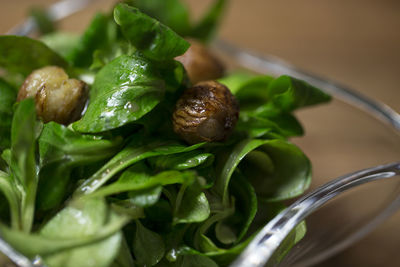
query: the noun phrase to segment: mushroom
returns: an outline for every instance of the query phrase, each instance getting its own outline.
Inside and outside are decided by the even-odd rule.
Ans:
[[[214,81],[201,82],[186,90],[177,102],[173,116],[173,128],[176,133],[189,144],[193,144],[201,142],[223,141],[230,135],[239,117],[239,107],[238,103],[227,87],[222,84]]]
[[[187,51],[183,55],[176,57],[176,60],[183,64],[188,74],[190,81],[194,84],[200,82],[200,81],[213,80],[217,79],[223,76],[224,72],[224,66],[221,61],[204,46],[204,45],[197,41],[189,40],[191,45]]]
[[[85,82],[75,79],[70,79],[66,73],[62,68],[55,66],[48,66],[43,68],[33,71],[25,80],[19,91],[17,99],[19,101],[31,97],[35,99],[36,109],[37,114],[45,122],[54,121],[58,123],[66,125],[78,119],[79,118],[84,107],[88,96],[88,89]]]

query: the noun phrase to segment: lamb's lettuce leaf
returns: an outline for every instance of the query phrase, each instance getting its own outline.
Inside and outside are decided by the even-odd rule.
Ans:
[[[139,266],[153,266],[157,264],[163,257],[165,252],[165,245],[162,237],[158,234],[146,228],[141,224],[139,220],[136,220],[136,228],[135,235],[133,243],[133,253],[136,259]]]
[[[92,64],[93,60],[93,55],[96,50],[107,48],[111,47],[117,38],[117,26],[114,22],[110,16],[99,13],[93,18],[93,20],[80,38],[79,42],[77,44],[71,51],[67,56],[67,58],[74,66],[79,67],[88,67]]]
[[[80,166],[84,166],[92,163],[99,162],[112,156],[116,153],[120,147],[121,141],[118,137],[113,140],[107,140],[98,136],[82,135],[64,126],[54,122],[50,122],[44,126],[43,130],[39,139],[39,148],[41,168],[39,174],[40,179],[39,182],[37,205],[41,210],[47,210],[53,208],[63,200],[71,182],[71,173],[74,168]]]
[[[11,129],[10,131],[13,112],[13,106],[16,100],[16,90],[10,85],[2,79],[0,77],[0,151],[10,147]]]
[[[154,108],[162,99],[165,91],[165,83],[158,73],[155,65],[146,59],[138,55],[128,56],[124,55],[117,58],[108,64],[97,73],[94,83],[90,92],[90,102],[86,112],[82,118],[73,124],[73,128],[79,132],[88,133],[94,133],[103,132],[107,130],[114,129],[135,121],[139,119]]]
[[[38,181],[36,157],[35,153],[36,145],[36,134],[38,125],[36,121],[36,117],[35,104],[33,99],[27,99],[20,102],[14,114],[11,127],[11,143],[10,166],[14,185],[19,189],[21,194],[20,213],[20,228],[26,232],[30,231],[33,223],[34,215],[35,201]]]
[[[153,60],[158,61],[169,60],[183,54],[189,47],[189,43],[165,25],[143,13],[139,11],[140,10],[126,4],[120,3],[114,8],[114,17],[117,24],[120,25],[122,32],[127,39],[140,51],[147,57]]]
[[[61,66],[59,67],[68,68],[68,62],[56,52],[52,50],[42,42],[28,37],[7,35],[0,36],[0,51],[2,51],[0,55],[0,68],[12,73],[18,73],[27,76],[34,70],[51,65]]]

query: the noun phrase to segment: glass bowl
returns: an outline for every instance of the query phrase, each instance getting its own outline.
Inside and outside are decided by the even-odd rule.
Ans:
[[[302,110],[296,113],[307,132],[304,137],[292,139],[309,157],[313,165],[313,182],[307,194],[296,201],[288,208],[267,224],[235,262],[231,266],[310,266],[318,263],[346,248],[368,234],[400,207],[400,163],[396,162],[400,160],[400,116],[388,107],[334,82],[308,74],[282,61],[248,52],[231,44],[218,40],[213,45],[216,52],[232,69],[240,67],[259,73],[276,75],[287,74],[303,79],[333,95],[334,99],[330,104]],[[304,219],[307,224],[307,234],[284,258],[277,258],[276,253],[287,238],[294,238],[290,234],[292,229]],[[41,266],[40,260],[27,259],[0,239],[0,250],[18,266]],[[110,2],[98,1],[88,9],[62,21],[62,25],[78,24],[83,25],[99,7],[109,6]],[[80,4],[68,14],[66,6],[56,9],[56,18],[60,19],[70,15],[82,7],[87,1],[71,1]],[[19,34],[27,34],[33,31],[32,22],[27,21],[14,30],[20,30]]]

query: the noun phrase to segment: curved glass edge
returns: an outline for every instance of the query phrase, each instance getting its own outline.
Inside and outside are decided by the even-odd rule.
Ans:
[[[267,56],[245,50],[247,49],[240,48],[228,42],[219,39],[213,43],[214,46],[236,60],[239,64],[249,69],[258,73],[267,73],[275,75],[289,75],[299,79],[301,79],[342,100],[352,105],[365,110],[379,119],[395,128],[396,130],[400,131],[400,114],[399,114],[387,105],[371,99],[356,91],[338,83],[325,78],[318,77],[317,75],[308,73],[282,60],[272,56]]]
[[[344,192],[350,189],[369,182],[395,177],[400,179],[400,162],[380,166],[359,171],[336,179],[320,187],[314,191],[298,200],[282,212],[266,225],[255,237],[231,266],[232,267],[262,267],[269,261],[281,243],[298,224],[324,204]],[[394,202],[383,210],[379,215],[342,242],[338,244],[328,252],[313,259],[306,265],[315,263],[339,251],[358,240],[373,229],[400,208],[400,196],[398,196]]]

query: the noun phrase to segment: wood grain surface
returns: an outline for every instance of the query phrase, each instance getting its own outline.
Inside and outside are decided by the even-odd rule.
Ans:
[[[265,54],[273,54],[306,70],[345,84],[368,96],[384,102],[400,113],[400,0],[304,0],[300,1],[256,0],[231,0],[226,16],[220,30],[221,37],[238,45]],[[400,216],[399,212],[372,233],[356,244],[318,266],[400,266]],[[0,0],[0,33],[4,33],[19,22],[26,16],[28,8],[33,5],[47,5],[55,1],[45,0]],[[352,167],[365,167],[382,161],[381,154],[370,153],[369,157],[354,159],[348,168],[338,168],[336,173],[341,174]],[[60,25],[65,29],[77,31],[87,24],[89,18],[84,16],[79,19],[67,20]],[[186,0],[195,12],[194,19],[206,8],[211,0]],[[337,139],[332,140],[331,162],[335,162],[335,140],[342,140],[347,136],[343,130],[337,130]],[[368,152],[377,151],[382,144],[382,140],[361,140],[368,143]],[[98,0],[95,7],[106,9],[112,5],[112,1]],[[334,125],[332,129],[346,129],[346,122],[340,122],[344,125]],[[366,123],[364,131],[374,131],[374,125]],[[399,154],[395,150],[388,159],[398,158]],[[306,125],[312,132],[314,125]],[[393,143],[394,148],[400,144]]]

